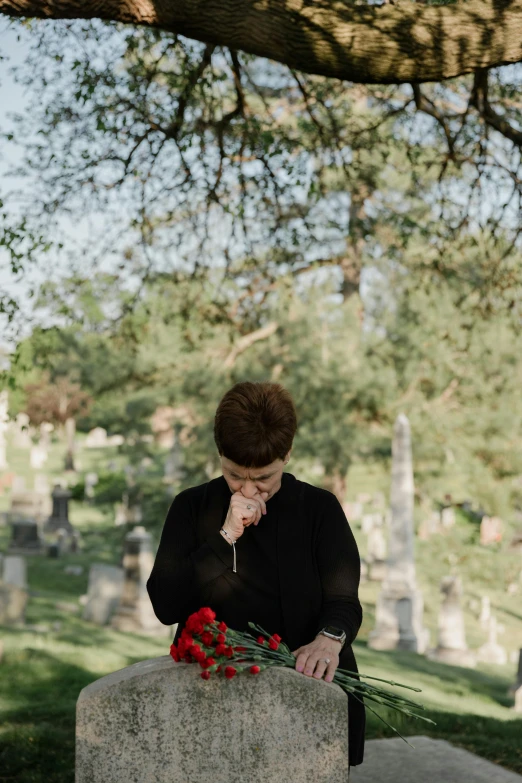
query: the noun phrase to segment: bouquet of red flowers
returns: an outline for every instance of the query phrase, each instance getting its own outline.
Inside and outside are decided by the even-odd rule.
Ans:
[[[278,634],[271,635],[253,623],[247,623],[254,633],[234,631],[223,622],[216,621],[215,611],[206,606],[189,617],[177,643],[170,646],[170,654],[176,662],[198,663],[203,670],[200,676],[207,681],[213,673],[223,673],[228,680],[240,673],[247,672],[255,676],[270,666],[279,666],[295,668],[295,657]],[[435,724],[432,720],[412,712],[410,708],[425,709],[422,705],[362,681],[358,678],[370,679],[420,692],[419,688],[337,668],[333,679],[345,692],[350,693],[359,701],[364,697],[365,702],[372,701],[394,709],[403,714]],[[375,714],[388,726],[405,740],[396,729],[366,703],[365,707]]]

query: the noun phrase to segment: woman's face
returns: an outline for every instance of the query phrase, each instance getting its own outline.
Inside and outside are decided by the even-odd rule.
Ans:
[[[238,465],[224,456],[220,456],[223,475],[232,493],[240,492],[246,497],[251,497],[262,492],[269,492],[267,501],[280,489],[283,470],[290,454],[290,450],[284,460],[278,459],[269,465],[258,468],[247,468]]]

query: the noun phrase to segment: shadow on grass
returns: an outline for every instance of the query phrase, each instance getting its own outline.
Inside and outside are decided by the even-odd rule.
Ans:
[[[404,651],[379,651],[379,656],[385,656],[387,660],[391,661],[395,670],[403,670],[408,676],[417,673],[439,680],[444,684],[446,690],[458,698],[459,693],[468,693],[472,692],[495,702],[502,707],[512,707],[513,699],[507,695],[507,689],[510,684],[505,677],[494,674],[486,673],[480,670],[446,664],[431,660],[415,653]],[[358,642],[356,646],[367,648],[367,642]],[[415,695],[411,694],[411,698],[415,699]]]

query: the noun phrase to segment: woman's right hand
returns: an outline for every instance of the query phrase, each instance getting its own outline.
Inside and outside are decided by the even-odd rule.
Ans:
[[[239,491],[232,495],[227,515],[223,527],[235,541],[243,534],[245,528],[252,524],[257,525],[263,514],[266,513],[266,506],[265,502],[268,497],[268,492],[258,493],[251,498],[246,497]],[[246,508],[250,505],[250,509]]]

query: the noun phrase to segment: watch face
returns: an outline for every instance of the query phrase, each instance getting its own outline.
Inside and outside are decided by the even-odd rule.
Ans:
[[[344,633],[342,629],[332,626],[326,626],[324,630],[328,633],[329,633],[336,636],[341,637]]]

